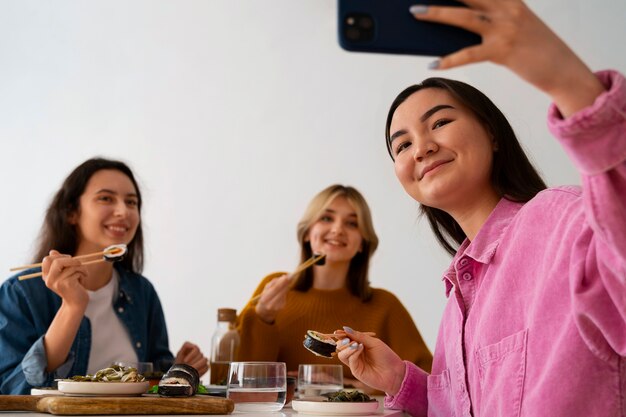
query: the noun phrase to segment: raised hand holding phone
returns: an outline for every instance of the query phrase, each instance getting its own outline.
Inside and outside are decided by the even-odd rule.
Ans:
[[[551,96],[564,116],[568,115],[591,104],[604,89],[597,78],[579,57],[538,17],[520,0],[463,0],[467,8],[415,5],[410,9],[416,19],[456,26],[479,34],[482,38],[482,43],[467,47],[443,57],[434,63],[431,68],[446,69],[483,61],[488,61],[505,66],[522,78],[542,91]],[[572,89],[571,85],[576,85],[577,89]]]

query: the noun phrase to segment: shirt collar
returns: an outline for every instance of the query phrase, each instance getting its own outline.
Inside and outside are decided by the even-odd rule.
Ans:
[[[450,292],[456,281],[456,276],[457,262],[464,257],[469,257],[480,263],[487,264],[491,261],[494,256],[503,236],[511,222],[521,208],[523,207],[524,203],[512,201],[502,197],[496,206],[480,229],[479,232],[473,241],[465,240],[458,249],[449,267],[444,274],[443,279],[446,285],[446,297],[448,297]]]

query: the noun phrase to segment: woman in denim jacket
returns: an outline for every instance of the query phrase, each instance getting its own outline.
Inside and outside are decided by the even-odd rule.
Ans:
[[[448,300],[442,317],[431,374],[403,361],[381,341],[348,328],[339,347],[339,357],[362,382],[387,392],[385,407],[402,409],[414,416],[626,416],[626,79],[616,71],[592,72],[521,0],[463,0],[470,8],[416,6],[411,8],[416,18],[459,26],[481,34],[483,43],[442,58],[435,67],[446,68],[485,60],[504,65],[554,100],[548,114],[548,126],[580,172],[582,187],[546,187],[519,145],[506,119],[490,100],[474,88],[457,81],[435,78],[404,90],[391,105],[386,128],[387,145],[394,162],[396,175],[408,194],[420,203],[441,245],[455,256],[442,279]]]
[[[140,274],[143,266],[143,237],[140,219],[141,195],[132,172],[123,162],[94,158],[78,166],[67,178],[48,208],[35,258],[36,262],[43,258],[43,277],[20,281],[15,276],[7,280],[0,289],[0,394],[28,394],[32,387],[51,386],[55,379],[94,373],[116,361],[133,362],[153,362],[157,370],[166,370],[175,360],[168,347],[168,338],[161,304],[152,284]],[[129,250],[123,260],[114,264],[106,262],[84,265],[70,257],[100,251],[113,244],[126,244]],[[193,365],[202,374],[208,370],[207,360],[196,345],[186,342],[177,354],[176,361]]]

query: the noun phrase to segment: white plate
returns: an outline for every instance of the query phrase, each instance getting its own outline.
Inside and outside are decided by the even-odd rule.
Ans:
[[[150,385],[149,381],[137,382],[84,382],[60,380],[58,382],[58,390],[65,394],[76,395],[83,395],[124,396],[139,395],[147,392]]]
[[[369,415],[375,413],[378,409],[379,405],[378,401],[364,402],[338,402],[316,401],[311,401],[295,400],[292,401],[292,408],[302,414],[331,415]]]

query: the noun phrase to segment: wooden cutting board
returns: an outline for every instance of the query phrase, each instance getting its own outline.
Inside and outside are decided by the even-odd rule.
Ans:
[[[11,395],[0,395],[0,411],[25,411],[47,413],[58,415],[125,415],[134,414],[138,415],[187,414],[230,414],[235,406],[232,400],[220,397],[204,396],[168,398],[154,396],[134,397],[85,397],[51,396]]]

